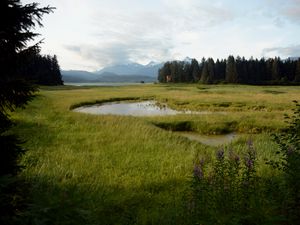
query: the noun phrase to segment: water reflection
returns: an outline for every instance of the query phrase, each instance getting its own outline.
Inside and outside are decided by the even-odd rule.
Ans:
[[[81,112],[93,114],[105,114],[122,115],[143,116],[147,116],[170,115],[175,115],[184,112],[174,110],[169,108],[165,105],[159,105],[159,107],[155,101],[144,101],[142,102],[114,102],[102,104],[101,105],[85,106],[77,108],[73,111],[80,112]]]
[[[92,114],[98,114],[103,115],[107,114],[118,115],[144,116],[163,116],[167,115],[186,114],[196,114],[200,115],[217,114],[226,114],[226,112],[222,112],[200,111],[194,111],[186,110],[182,111],[174,110],[170,108],[165,104],[159,104],[155,101],[144,101],[142,102],[114,102],[99,104],[88,106],[84,106],[74,109],[74,111]]]
[[[197,141],[207,145],[213,146],[217,146],[230,143],[231,142],[238,136],[236,133],[232,133],[221,135],[202,135],[198,133],[194,132],[175,132],[191,140]]]

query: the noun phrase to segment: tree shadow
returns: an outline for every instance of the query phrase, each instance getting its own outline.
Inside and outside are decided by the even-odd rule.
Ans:
[[[94,186],[89,184],[79,184],[61,181],[53,182],[53,179],[49,177],[38,176],[31,180],[31,189],[30,194],[31,202],[23,221],[27,224],[104,224],[108,225],[113,224],[189,224],[188,216],[185,205],[185,194],[186,180],[170,180],[142,185],[141,187],[123,188],[119,186],[111,186],[103,184]]]

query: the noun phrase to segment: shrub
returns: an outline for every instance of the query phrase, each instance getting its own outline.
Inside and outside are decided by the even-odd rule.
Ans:
[[[280,147],[278,153],[280,160],[276,161],[272,161],[268,162],[275,168],[283,171],[284,172],[282,192],[284,195],[284,200],[282,203],[281,208],[282,212],[286,219],[287,224],[298,224],[300,220],[300,104],[295,100],[296,108],[294,110],[294,114],[290,117],[286,116],[288,127],[279,134],[274,136],[275,141]]]
[[[256,169],[257,163],[256,153],[252,141],[247,142],[247,150],[245,154],[240,156],[231,149],[221,149],[216,152],[216,159],[209,168],[209,163],[201,159],[194,165],[194,173],[192,181],[192,192],[190,208],[194,223],[201,224],[223,224],[230,225],[241,224],[245,225],[250,224],[265,224],[274,219],[271,215],[273,211],[272,203],[266,200],[266,196],[269,191],[265,181],[257,175]]]
[[[297,101],[293,116],[287,117],[289,126],[279,134],[274,135],[274,139],[279,146],[279,150],[275,153],[279,156],[277,161],[267,161],[273,168],[283,172],[274,177],[259,177],[256,171],[257,161],[256,153],[251,139],[247,144],[247,150],[245,154],[242,158],[231,149],[221,149],[216,152],[216,159],[212,163],[206,162],[202,159],[198,160],[194,167],[194,174],[192,180],[192,194],[190,200],[190,210],[192,219],[194,224],[218,224],[231,225],[240,224],[244,225],[267,224],[278,224],[282,225],[299,224],[300,218],[300,105]]]

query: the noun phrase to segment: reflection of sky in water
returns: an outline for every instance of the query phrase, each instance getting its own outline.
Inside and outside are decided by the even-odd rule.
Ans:
[[[143,116],[167,115],[174,115],[180,113],[184,113],[179,111],[173,110],[165,106],[161,107],[161,108],[157,106],[155,101],[146,101],[142,102],[138,102],[128,103],[121,102],[115,103],[111,103],[100,105],[88,106],[80,107],[74,110],[74,111],[94,114],[105,114],[122,115]]]
[[[74,109],[74,111],[79,112],[104,115],[106,114],[119,115],[145,116],[154,116],[165,115],[188,114],[199,114],[203,115],[210,114],[227,114],[224,112],[219,112],[199,111],[201,112],[187,110],[183,111],[179,111],[168,108],[165,104],[162,104],[160,108],[156,103],[156,101],[145,101],[141,102],[117,102],[105,103],[101,105],[84,106]]]
[[[232,141],[238,137],[238,134],[234,133],[231,133],[223,135],[203,135],[193,132],[175,132],[191,140],[197,141],[207,145],[213,146],[217,146],[230,143]]]

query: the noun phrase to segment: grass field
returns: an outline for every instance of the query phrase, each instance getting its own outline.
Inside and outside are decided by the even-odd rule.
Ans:
[[[17,125],[12,129],[25,141],[24,147],[28,150],[20,161],[25,167],[21,175],[30,185],[29,197],[31,201],[26,216],[37,224],[190,224],[185,198],[188,193],[194,163],[199,156],[211,158],[219,147],[211,147],[187,139],[171,131],[180,129],[187,124],[189,130],[205,134],[220,134],[234,131],[242,134],[230,146],[240,153],[244,152],[246,140],[253,139],[260,163],[258,172],[266,176],[271,176],[276,171],[270,170],[263,161],[275,157],[274,152],[277,148],[268,134],[276,132],[285,127],[284,114],[292,114],[293,100],[299,100],[300,87],[264,86],[240,86],[222,85],[218,86],[190,85],[165,85],[154,84],[146,85],[111,87],[42,87],[38,95],[25,109],[16,111],[12,116]],[[199,111],[221,111],[227,114],[195,115],[184,115],[148,117],[115,116],[111,115],[91,115],[74,112],[70,110],[76,106],[115,99],[154,99],[176,109],[185,109]],[[164,126],[170,130],[159,128]]]

